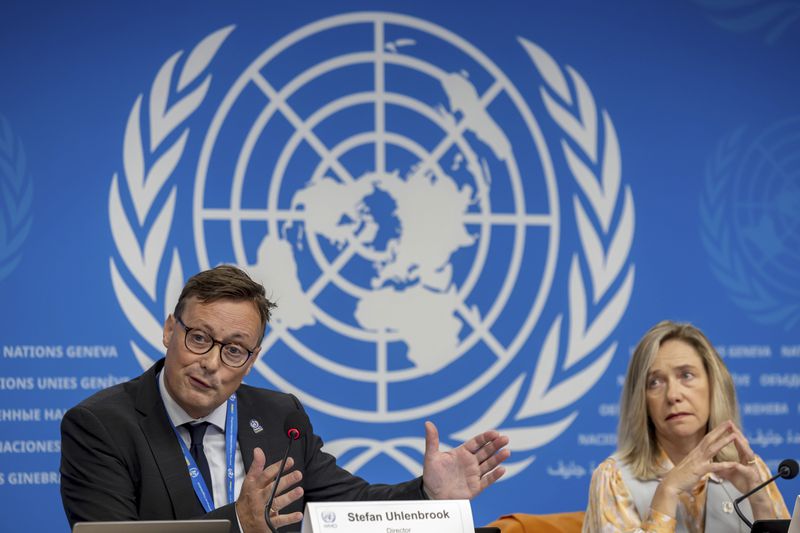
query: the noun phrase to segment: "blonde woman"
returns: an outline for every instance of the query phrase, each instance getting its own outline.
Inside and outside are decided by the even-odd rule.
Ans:
[[[749,531],[734,512],[732,501],[770,477],[769,469],[753,451],[742,432],[732,378],[721,359],[704,334],[692,325],[665,321],[652,327],[639,342],[630,361],[621,399],[617,452],[602,463],[593,473],[583,532],[637,531],[658,532]],[[787,508],[776,486],[772,484],[739,504],[749,520],[789,518]]]

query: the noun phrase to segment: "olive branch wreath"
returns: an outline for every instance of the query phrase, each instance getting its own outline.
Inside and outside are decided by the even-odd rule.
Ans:
[[[174,93],[171,87],[177,64],[184,51],[178,51],[164,62],[151,85],[146,106],[149,129],[144,132],[142,106],[144,95],[139,93],[130,111],[123,140],[123,172],[121,176],[115,173],[111,182],[108,210],[113,239],[120,259],[138,285],[133,290],[121,275],[116,258],[110,257],[110,269],[113,288],[123,313],[141,336],[156,352],[163,355],[165,349],[162,343],[163,320],[170,314],[184,283],[183,269],[177,248],[173,249],[168,270],[162,317],[155,316],[150,309],[158,304],[157,287],[159,273],[167,247],[175,209],[177,186],[170,180],[182,156],[190,132],[185,123],[201,104],[209,89],[212,77],[209,73],[199,81],[211,61],[226,38],[235,28],[231,25],[211,33],[193,48],[182,65]],[[138,362],[144,369],[152,365],[154,359],[132,339],[131,346]],[[129,216],[123,201],[126,197],[132,205],[136,226]],[[154,210],[154,203],[168,190],[166,200],[160,208]],[[149,303],[143,303],[137,293],[147,297]],[[181,95],[193,83],[194,88]],[[150,139],[147,146],[145,132]]]
[[[33,217],[31,213],[33,192],[33,184],[27,172],[27,158],[21,141],[14,136],[9,121],[0,115],[0,281],[10,275],[22,259],[22,247],[31,229]]]
[[[565,370],[584,360],[602,345],[623,316],[633,287],[634,267],[626,264],[633,238],[634,216],[630,187],[624,187],[621,215],[614,217],[620,200],[621,172],[619,147],[613,123],[605,110],[600,113],[604,143],[599,138],[597,108],[593,97],[582,77],[568,65],[566,69],[577,97],[573,104],[570,85],[557,63],[538,46],[520,37],[520,41],[546,83],[539,89],[548,112],[564,134],[561,144],[567,163],[583,195],[572,198],[585,261],[584,265],[575,253],[572,258],[568,285],[569,315]],[[124,138],[123,176],[113,175],[109,197],[109,214],[113,238],[121,260],[139,286],[133,291],[123,278],[114,257],[110,258],[112,284],[119,303],[128,320],[151,347],[163,355],[161,322],[148,308],[158,305],[156,286],[173,219],[177,186],[169,181],[185,147],[190,130],[183,125],[203,101],[212,79],[209,73],[199,85],[168,107],[175,66],[183,52],[177,52],[162,65],[151,87],[149,96],[150,150],[145,154],[141,110],[143,95],[138,96],[130,112]],[[553,320],[540,353],[527,395],[513,419],[517,421],[561,410],[586,393],[605,372],[617,348],[614,341],[596,360],[575,375],[553,386],[561,339],[563,316],[559,315]],[[526,377],[523,372],[477,421],[451,435],[454,439],[466,439],[480,428],[497,427],[512,438],[515,450],[526,451],[543,446],[561,434],[576,418],[577,410],[555,423],[535,426],[502,428],[519,397]],[[344,466],[353,472],[383,452],[415,475],[421,473],[422,465],[401,448],[424,452],[424,438],[402,437],[385,441],[357,438],[340,439],[326,444],[326,451],[338,456],[356,448],[364,448]],[[192,50],[181,70],[176,91],[180,92],[200,77],[233,27],[229,26],[210,34]],[[163,318],[169,314],[183,284],[183,272],[177,248],[172,251],[164,297]],[[602,309],[587,323],[590,302],[583,279],[587,268],[592,290],[592,307],[604,300]],[[133,339],[130,343],[138,362],[146,369],[154,361]],[[139,228],[134,228],[123,203],[121,185],[130,198]],[[528,467],[535,456],[507,466],[507,479]],[[152,214],[154,203],[166,188],[167,200]],[[143,303],[136,292],[148,296],[150,303]],[[156,158],[148,168],[145,162],[148,155]],[[615,291],[611,289],[624,274],[624,279]],[[605,247],[600,231],[611,242]],[[144,234],[143,243],[136,235]],[[589,216],[585,204],[596,220]]]
[[[693,0],[696,4],[707,10],[709,18],[718,26],[729,31],[741,33],[756,32],[764,34],[764,41],[769,45],[774,45],[786,34],[790,34],[790,28],[800,22],[800,3],[780,0],[755,0],[742,2],[737,0]]]

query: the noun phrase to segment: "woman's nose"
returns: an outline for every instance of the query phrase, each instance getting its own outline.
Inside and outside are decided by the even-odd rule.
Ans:
[[[666,393],[667,399],[670,404],[681,401],[682,397],[682,388],[679,382],[672,380],[668,380],[666,386]]]

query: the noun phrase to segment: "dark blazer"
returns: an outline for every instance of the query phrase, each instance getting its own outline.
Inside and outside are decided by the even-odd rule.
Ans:
[[[231,520],[233,533],[239,531],[233,503],[206,514],[193,489],[180,446],[172,429],[159,393],[156,376],[165,363],[163,359],[137,378],[99,392],[68,411],[62,419],[61,496],[70,526],[79,521],[160,520],[210,518]],[[337,466],[334,457],[321,450],[322,442],[309,425],[307,435],[293,445],[291,453],[295,466],[303,475],[304,498],[280,511],[286,513],[304,510],[305,501],[409,499],[424,499],[421,478],[397,485],[371,485]],[[252,461],[254,447],[260,447],[267,456],[267,465],[280,460],[288,442],[283,432],[283,422],[288,412],[304,409],[294,396],[242,384],[238,390],[238,440],[246,472]],[[256,433],[250,426],[250,419],[258,419],[264,431]]]

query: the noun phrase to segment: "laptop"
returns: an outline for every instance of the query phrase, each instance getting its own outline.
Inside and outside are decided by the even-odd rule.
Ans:
[[[107,522],[84,522],[76,523],[72,531],[74,533],[229,533],[231,525],[229,520],[175,520],[171,521],[129,521]]]
[[[775,520],[755,520],[751,529],[751,533],[788,533],[790,521],[786,519],[777,519]]]
[[[791,521],[788,533],[800,533],[800,495],[797,496]]]
[[[794,507],[793,515],[791,521],[786,519],[770,520],[758,520],[753,523],[751,533],[800,533],[800,496],[798,496]]]

